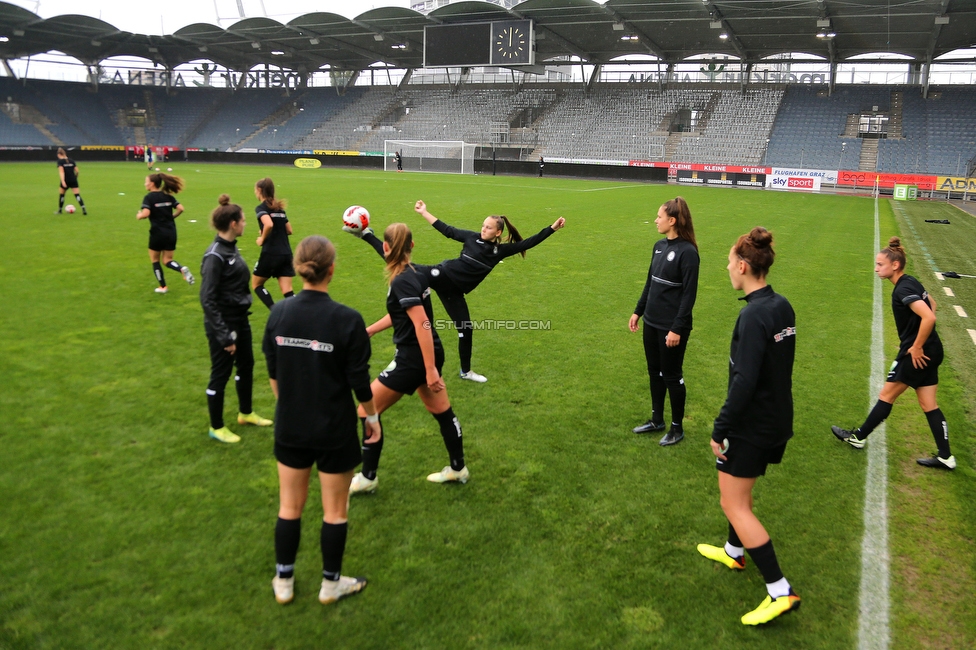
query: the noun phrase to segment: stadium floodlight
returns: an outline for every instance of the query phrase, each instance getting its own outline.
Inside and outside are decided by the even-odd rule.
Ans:
[[[723,31],[720,35],[719,33],[719,38],[723,40],[727,40],[729,37],[728,33],[724,32]]]
[[[474,174],[474,155],[475,145],[461,141],[384,140],[384,170],[388,171],[397,169],[394,157],[395,152],[400,152],[403,171],[418,171],[444,173]]]

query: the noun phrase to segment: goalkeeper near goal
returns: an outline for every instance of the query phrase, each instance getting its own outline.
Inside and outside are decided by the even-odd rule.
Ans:
[[[524,239],[506,216],[490,216],[485,219],[480,232],[464,230],[448,225],[431,214],[423,200],[418,200],[413,208],[440,233],[463,244],[459,257],[444,261],[430,268],[430,285],[437,294],[454,324],[459,336],[460,378],[484,384],[488,378],[471,370],[473,344],[472,337],[474,329],[465,295],[473,291],[504,258],[519,254],[525,257],[525,251],[541,243],[565,225],[565,219],[561,217],[535,235]],[[368,242],[383,257],[383,243],[369,228],[358,234],[345,226],[343,229]],[[501,242],[506,226],[509,232],[506,243]]]

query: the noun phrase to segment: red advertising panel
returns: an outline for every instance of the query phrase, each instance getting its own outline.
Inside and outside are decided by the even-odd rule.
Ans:
[[[877,183],[880,188],[893,188],[895,184],[915,185],[921,190],[934,190],[937,180],[936,176],[912,174],[901,174],[866,171],[842,170],[838,172],[838,185],[849,186],[872,187]]]
[[[685,163],[661,161],[631,160],[627,162],[629,166],[667,168],[672,171],[690,171],[749,174],[770,174],[771,168],[763,166],[746,166],[711,164]]]

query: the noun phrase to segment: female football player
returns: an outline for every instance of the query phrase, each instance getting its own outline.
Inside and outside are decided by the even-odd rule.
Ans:
[[[767,284],[766,275],[774,260],[771,234],[765,228],[757,227],[740,237],[730,251],[727,267],[733,289],[744,291],[746,304],[740,312],[732,334],[727,399],[714,423],[710,444],[715,457],[722,508],[729,522],[729,536],[724,548],[701,543],[697,549],[702,555],[735,570],[745,569],[744,554],[747,550],[765,580],[768,595],[756,609],[742,616],[741,623],[748,625],[764,624],[781,615],[799,608],[800,601],[781,571],[768,533],[753,512],[753,488],[758,477],[764,475],[768,464],[780,463],[788,441],[793,435],[792,371],[795,351],[795,315],[790,303]]]
[[[228,194],[219,197],[219,205],[211,214],[211,225],[218,233],[202,259],[200,299],[203,308],[205,330],[209,344],[211,360],[211,374],[206,392],[210,419],[209,437],[227,443],[237,443],[241,439],[225,426],[223,418],[224,390],[235,365],[237,370],[235,381],[239,404],[238,423],[270,427],[274,422],[261,417],[252,411],[252,386],[254,361],[251,332],[248,316],[252,300],[249,286],[250,274],[235,242],[243,233],[246,223],[241,207],[231,203]]]
[[[383,248],[389,285],[387,300],[388,315],[368,327],[367,331],[370,336],[392,327],[396,350],[394,359],[370,386],[376,411],[380,415],[406,394],[417,393],[427,409],[438,423],[451,463],[440,471],[429,475],[426,480],[436,483],[457,482],[466,483],[470,472],[465,464],[461,426],[453,411],[441,373],[444,360],[444,351],[436,331],[432,328],[433,318],[429,278],[432,267],[411,264],[413,243],[411,230],[403,222],[388,225],[384,233]],[[375,492],[378,480],[376,475],[385,435],[375,442],[370,442],[364,429],[363,470],[353,478],[350,493]],[[365,418],[367,410],[360,404],[359,417]]]
[[[900,341],[900,348],[875,405],[862,425],[851,431],[833,425],[831,429],[837,438],[859,449],[863,448],[868,435],[889,416],[895,400],[910,387],[914,389],[920,406],[926,417],[938,450],[935,456],[916,460],[918,464],[927,467],[949,470],[956,468],[956,462],[950,450],[947,424],[936,399],[938,384],[938,369],[944,357],[943,347],[936,329],[936,302],[916,278],[904,273],[906,257],[899,238],[892,236],[888,246],[876,255],[875,274],[895,285],[892,295],[892,310]]]
[[[275,198],[275,187],[272,179],[266,177],[255,184],[255,195],[261,202],[255,209],[259,224],[260,233],[255,243],[262,248],[259,259],[254,269],[252,281],[255,294],[270,309],[275,303],[264,285],[269,277],[276,277],[284,298],[293,297],[292,279],[295,273],[292,261],[292,252],[288,238],[292,233],[292,227],[285,212],[286,202]]]
[[[461,378],[480,383],[486,382],[487,378],[471,369],[474,325],[464,296],[473,291],[504,258],[519,254],[525,257],[525,251],[541,243],[565,225],[565,219],[561,217],[535,235],[524,240],[506,216],[490,216],[485,219],[480,232],[463,230],[446,224],[428,212],[425,202],[421,200],[415,204],[415,210],[437,230],[446,237],[462,243],[463,247],[458,258],[447,260],[430,268],[430,287],[436,292],[458,331]],[[368,229],[359,234],[344,226],[346,232],[351,232],[370,243],[379,254],[383,255],[382,242]],[[509,231],[508,241],[503,244],[501,240],[506,226]]]
[[[144,197],[140,211],[136,215],[137,219],[150,219],[149,255],[155,276],[159,284],[155,291],[164,294],[168,291],[162,268],[163,265],[181,273],[186,283],[193,284],[195,280],[188,267],[181,265],[173,259],[177,241],[177,234],[175,219],[183,213],[183,207],[174,195],[183,190],[183,179],[168,174],[156,172],[146,177],[144,184],[149,193]]]
[[[78,177],[80,170],[75,162],[68,157],[64,149],[59,147],[57,151],[57,163],[59,171],[60,182],[59,189],[59,207],[56,214],[61,214],[64,206],[65,196],[66,189],[72,189],[75,198],[81,208],[84,215],[87,215],[86,208],[80,194],[78,182]]]
[[[641,318],[645,324],[643,341],[650,382],[652,414],[648,421],[633,429],[633,433],[646,433],[664,430],[664,401],[666,393],[670,395],[671,411],[671,427],[660,441],[660,446],[674,445],[684,439],[683,422],[686,398],[686,388],[683,376],[683,360],[692,325],[692,311],[696,300],[700,261],[690,210],[683,198],[677,197],[660,206],[655,223],[657,230],[666,237],[655,244],[645,287],[629,322],[630,332],[638,332]]]
[[[325,237],[311,236],[298,243],[295,260],[297,269],[303,280],[303,291],[295,298],[278,304],[272,309],[262,341],[272,389],[277,399],[274,452],[277,460],[280,490],[279,510],[275,531],[276,576],[271,583],[278,603],[286,604],[294,598],[294,569],[301,533],[301,515],[305,505],[312,466],[317,464],[324,512],[320,535],[323,567],[319,600],[326,605],[363,590],[367,580],[340,575],[348,528],[347,517],[349,489],[355,468],[362,460],[357,431],[357,416],[353,392],[365,411],[365,443],[377,444],[382,434],[373,403],[369,375],[370,342],[361,314],[331,299],[328,289],[334,273],[336,253],[333,244]]]

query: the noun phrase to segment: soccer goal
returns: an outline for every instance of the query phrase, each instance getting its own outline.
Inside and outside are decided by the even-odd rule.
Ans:
[[[384,140],[384,170],[397,170],[395,153],[400,152],[403,171],[416,171],[467,174],[474,174],[474,157],[475,145],[459,141],[420,141]]]

